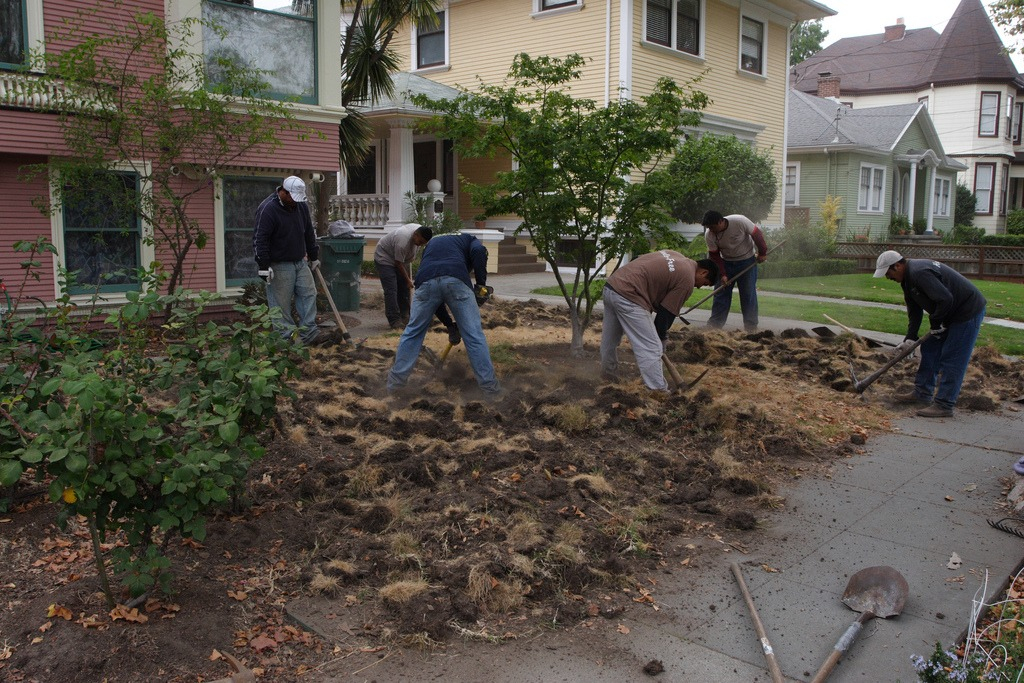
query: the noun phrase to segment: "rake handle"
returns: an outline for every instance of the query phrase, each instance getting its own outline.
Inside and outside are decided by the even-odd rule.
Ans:
[[[767,635],[766,631],[760,619],[755,605],[746,585],[739,564],[733,561],[731,568],[745,601],[752,618],[772,679],[773,683],[784,683],[784,678]]]
[[[870,375],[862,380],[857,380],[854,375],[854,390],[858,393],[862,393],[886,372],[895,365],[911,354],[933,334],[929,331],[922,336],[911,345],[900,351],[880,368]]]
[[[319,282],[332,311],[337,325],[345,341],[351,341],[351,336],[347,329],[337,308],[328,287],[325,279],[319,267],[313,270],[313,271]]]

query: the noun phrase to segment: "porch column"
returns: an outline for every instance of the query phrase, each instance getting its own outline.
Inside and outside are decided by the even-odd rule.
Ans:
[[[928,199],[926,203],[927,209],[926,208],[927,224],[925,234],[934,235],[933,221],[934,217],[935,184],[937,172],[935,167],[929,165],[928,172],[928,182],[929,190]]]
[[[390,231],[403,224],[406,206],[405,193],[414,190],[413,141],[413,123],[411,119],[400,118],[387,120],[390,127],[390,142],[388,148],[388,158],[389,204],[388,219],[385,229]]]
[[[915,202],[917,175],[917,162],[912,162],[910,168],[909,197],[905,198],[907,203],[907,217],[911,226],[913,225],[914,217]]]

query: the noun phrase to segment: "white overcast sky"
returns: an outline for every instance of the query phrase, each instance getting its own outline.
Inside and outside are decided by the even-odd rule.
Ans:
[[[882,33],[885,26],[895,24],[898,18],[902,18],[908,29],[931,27],[940,34],[959,4],[959,0],[818,0],[823,4],[838,12],[836,16],[823,19],[823,26],[829,33],[824,43],[825,47],[841,38]],[[1024,58],[1019,53],[1010,55],[1019,70],[1024,70]],[[1005,34],[1000,34],[1006,47],[1020,47],[1020,44]],[[991,3],[984,1],[986,8]]]

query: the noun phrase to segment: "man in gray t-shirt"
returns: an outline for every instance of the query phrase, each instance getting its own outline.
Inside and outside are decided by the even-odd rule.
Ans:
[[[374,252],[374,261],[384,294],[385,315],[392,329],[402,328],[409,320],[413,282],[410,272],[410,266],[416,255],[417,248],[426,244],[433,237],[431,228],[414,223],[408,223],[385,235],[378,243]]]

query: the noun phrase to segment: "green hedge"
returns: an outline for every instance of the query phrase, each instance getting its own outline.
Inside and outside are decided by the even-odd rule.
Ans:
[[[855,261],[846,259],[816,259],[818,260],[794,261],[768,261],[758,266],[758,278],[782,278],[801,277],[819,275],[829,275],[850,274],[858,272]]]
[[[992,246],[1005,246],[1024,247],[1024,235],[1004,234],[999,235],[986,235],[980,239],[980,244]]]

